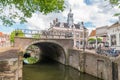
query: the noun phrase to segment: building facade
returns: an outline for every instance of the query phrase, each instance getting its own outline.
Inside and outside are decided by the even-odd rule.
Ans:
[[[54,19],[52,23],[50,23],[50,26],[49,31],[57,35],[62,35],[66,38],[70,38],[73,39],[73,47],[76,48],[83,48],[83,45],[87,43],[88,31],[87,27],[86,29],[85,26],[84,27],[83,22],[75,24],[74,21],[73,14],[70,8],[70,12],[68,14],[67,18],[67,22],[59,22],[59,21],[56,17],[55,21]]]
[[[5,34],[1,32],[0,33],[0,47],[6,47],[10,46],[10,42],[9,35]]]
[[[111,48],[115,48],[116,50],[120,50],[120,22],[117,22],[115,23],[109,27],[108,26],[107,33],[108,37],[109,45]]]
[[[107,36],[108,32],[107,34],[108,26],[103,26],[101,27],[96,28],[96,37],[101,39],[102,41],[101,40],[102,44],[103,47],[108,47],[109,45],[108,38],[108,34]]]

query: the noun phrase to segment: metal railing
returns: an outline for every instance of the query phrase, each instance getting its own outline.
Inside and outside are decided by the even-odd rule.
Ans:
[[[97,52],[98,54],[102,54],[108,56],[116,57],[120,55],[120,50],[116,50],[113,48],[106,48],[102,49],[104,48],[100,49],[98,47]]]
[[[64,39],[72,39],[73,38],[73,34],[69,32],[61,32],[63,31],[59,32],[55,33],[56,32],[45,30],[37,30],[23,29],[16,29],[15,32],[15,36],[21,37],[25,37],[38,38],[51,38],[55,39],[53,38]]]

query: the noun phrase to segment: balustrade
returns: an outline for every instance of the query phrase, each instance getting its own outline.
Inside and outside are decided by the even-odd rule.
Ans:
[[[73,37],[71,33],[59,31],[57,32],[46,30],[37,30],[23,29],[16,29],[15,32],[16,36],[19,36],[19,34],[23,34],[25,35],[21,37],[29,37],[36,38],[34,37],[41,38],[53,38],[54,39],[55,38],[62,39],[66,38],[64,39],[68,38],[69,39]],[[38,36],[40,37],[37,37]]]

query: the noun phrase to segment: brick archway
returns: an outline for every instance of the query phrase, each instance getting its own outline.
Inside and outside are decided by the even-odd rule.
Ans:
[[[57,61],[63,64],[66,64],[66,56],[64,48],[58,43],[50,41],[39,41],[41,40],[33,42],[32,43],[26,46],[24,52],[29,46],[34,45],[38,47],[39,47],[39,48],[42,52],[42,54],[40,55],[42,58],[43,59],[48,59],[49,57],[49,59]]]

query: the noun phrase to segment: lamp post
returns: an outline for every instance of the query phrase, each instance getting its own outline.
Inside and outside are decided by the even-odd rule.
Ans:
[[[81,24],[83,28],[83,52],[82,56],[83,60],[83,65],[82,63],[83,70],[81,71],[85,72],[85,65],[86,61],[85,48],[85,29],[83,21]]]
[[[73,46],[74,50],[76,47],[76,42],[75,31],[75,27],[72,27],[73,37],[73,44],[74,42]]]
[[[80,41],[80,35],[81,35],[79,31],[79,50],[80,48],[80,43],[81,39]]]
[[[85,29],[83,21],[81,24],[82,24],[83,30],[83,54],[85,51]]]
[[[98,44],[98,40],[97,39],[98,37],[96,35],[96,52],[97,54]]]

